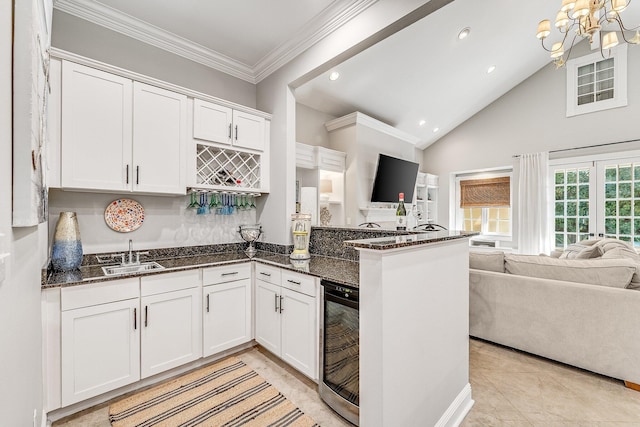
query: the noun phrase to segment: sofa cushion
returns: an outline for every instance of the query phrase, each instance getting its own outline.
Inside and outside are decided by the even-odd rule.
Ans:
[[[622,241],[617,239],[611,238],[606,238],[598,241],[593,245],[602,247],[603,254],[613,249],[622,248],[627,248],[633,251],[635,251],[633,247],[630,243]]]
[[[640,256],[634,249],[624,246],[619,246],[608,250],[602,257],[604,259],[630,259],[636,263],[636,271],[632,277],[631,281],[627,287],[627,288],[632,289],[640,289]]]
[[[520,255],[506,254],[505,259],[505,271],[511,274],[548,279],[623,288],[628,286],[636,270],[637,263],[628,259],[560,259],[530,255]]]
[[[469,268],[504,273],[504,252],[500,251],[483,252],[471,251],[469,253]]]
[[[564,259],[586,259],[597,258],[603,255],[603,250],[601,246],[595,245],[586,246],[581,243],[574,244],[568,245],[562,253],[559,258]]]

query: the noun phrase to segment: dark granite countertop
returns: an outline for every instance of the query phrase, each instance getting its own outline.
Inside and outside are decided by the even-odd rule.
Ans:
[[[351,247],[365,249],[382,250],[386,250],[419,245],[431,244],[444,241],[460,239],[465,238],[469,238],[478,234],[477,232],[471,232],[452,230],[442,230],[444,231],[422,232],[424,233],[397,236],[383,237],[369,239],[353,240],[345,241],[343,245]]]
[[[155,259],[164,269],[128,274],[109,276],[104,275],[101,267],[115,264],[91,265],[86,265],[77,270],[69,272],[52,272],[43,277],[42,289],[88,284],[139,276],[161,274],[176,271],[248,262],[252,260],[329,280],[352,287],[358,287],[359,279],[359,263],[343,259],[312,255],[308,262],[297,263],[293,265],[288,255],[262,251],[258,251],[253,258],[249,258],[245,252],[236,252],[218,253]]]

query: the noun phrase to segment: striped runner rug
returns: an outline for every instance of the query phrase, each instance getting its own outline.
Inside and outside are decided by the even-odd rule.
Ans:
[[[113,427],[168,427],[219,426],[232,427],[237,426],[260,427],[266,426],[281,427],[320,427],[313,420],[283,396],[277,389],[267,382],[243,362],[233,356],[214,364],[184,375],[176,379],[136,394],[112,404],[109,408],[109,419]]]

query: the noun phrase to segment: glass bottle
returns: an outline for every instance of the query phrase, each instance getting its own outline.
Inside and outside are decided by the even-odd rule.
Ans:
[[[404,203],[404,193],[399,193],[399,201],[398,206],[396,212],[396,230],[403,231],[407,230],[407,226],[406,209]]]

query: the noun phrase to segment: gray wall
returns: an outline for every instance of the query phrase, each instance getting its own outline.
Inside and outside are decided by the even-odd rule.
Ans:
[[[68,14],[55,10],[53,22],[52,43],[54,47],[94,59],[129,70],[250,107],[255,108],[256,102],[255,85],[163,50]]]
[[[329,135],[324,125],[327,122],[336,118],[336,117],[314,109],[300,103],[296,103],[296,142],[304,143],[308,145],[319,146],[330,148]]]
[[[10,256],[5,265],[6,278],[0,284],[0,424],[4,426],[33,426],[34,409],[37,411],[38,426],[42,408],[42,365],[40,295],[40,272],[46,253],[46,224],[36,227],[19,228],[13,229],[11,208],[12,204],[12,103],[12,0],[0,0],[0,234],[0,252],[10,252]]]
[[[440,176],[438,219],[441,224],[449,224],[449,180],[452,173],[462,171],[508,166],[513,165],[513,155],[585,146],[640,138],[640,129],[637,121],[640,116],[640,48],[631,45],[628,50],[628,106],[620,108],[566,118],[566,69],[557,70],[553,64],[549,64],[432,145],[426,148],[423,155],[424,170]],[[602,151],[617,151],[639,148],[634,144],[622,144]],[[584,151],[571,151],[561,156],[592,154]]]

